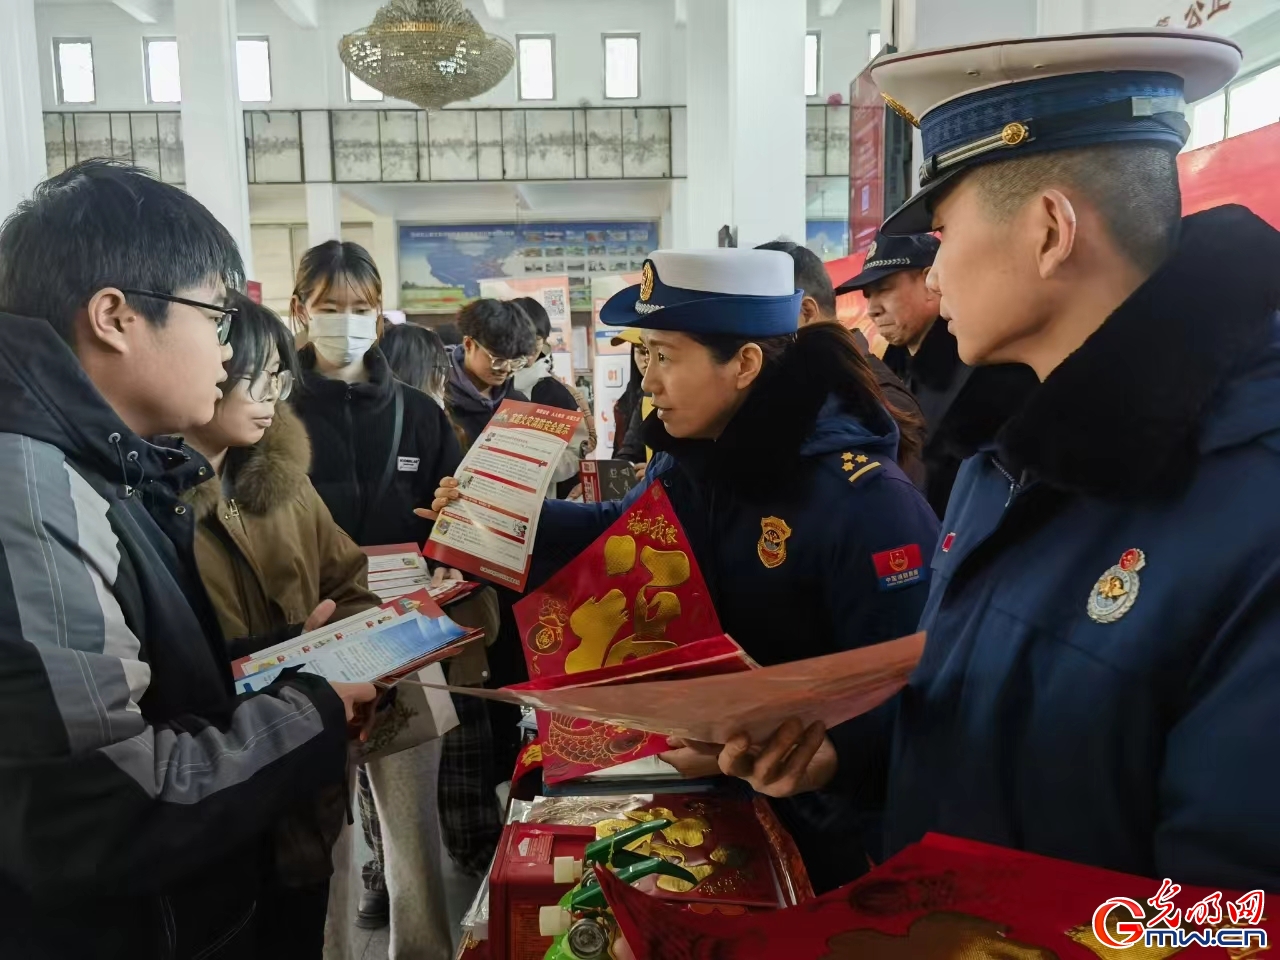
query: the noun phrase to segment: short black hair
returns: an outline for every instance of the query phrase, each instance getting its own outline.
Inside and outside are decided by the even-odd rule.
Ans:
[[[21,202],[0,228],[0,311],[47,320],[67,343],[73,344],[75,316],[98,291],[111,286],[169,294],[220,279],[230,290],[244,286],[244,264],[233,237],[204,206],[183,190],[161,182],[138,167],[112,160],[92,159],[78,164],[36,186],[30,199]],[[128,295],[129,305],[155,325],[164,323],[169,305],[164,300]]]
[[[294,342],[294,336],[274,311],[251,300],[240,292],[230,292],[227,305],[238,311],[232,322],[229,343],[233,350],[233,356],[225,365],[230,385],[243,378],[254,380],[265,370],[273,345],[279,357],[280,369],[290,371],[296,384],[302,379]]]
[[[337,283],[348,284],[371,304],[382,303],[382,280],[374,259],[364,247],[354,242],[335,240],[325,242],[307,250],[300,259],[295,281],[294,296],[302,303],[324,297]]]
[[[804,246],[790,241],[774,241],[757,246],[756,249],[774,250],[786,253],[792,258],[794,267],[794,283],[805,295],[814,299],[823,314],[834,319],[836,313],[836,304],[833,284],[823,262],[815,253]]]
[[[443,390],[444,380],[450,364],[444,344],[436,332],[413,323],[408,322],[388,326],[380,341],[380,347],[396,379],[428,394],[437,395]]]
[[[544,339],[550,338],[551,332],[551,326],[549,315],[541,302],[531,297],[514,298],[511,302],[519,307],[532,322],[538,336]]]
[[[1180,236],[1181,204],[1176,151],[1169,145],[1138,142],[1108,144],[1030,155],[980,166],[965,176],[973,178],[982,196],[984,208],[1001,222],[1016,213],[1030,197],[1051,186],[1075,187],[1098,211],[1118,250],[1140,269],[1153,272],[1171,253]]]
[[[511,302],[492,299],[479,299],[462,308],[457,317],[458,326],[462,334],[475,340],[497,359],[516,359],[529,357],[536,349],[536,333],[532,322],[517,305]]]

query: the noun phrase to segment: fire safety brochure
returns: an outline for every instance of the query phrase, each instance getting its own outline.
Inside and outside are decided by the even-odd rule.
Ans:
[[[579,412],[508,400],[503,403],[461,462],[457,474],[461,497],[441,512],[423,553],[444,564],[523,590],[526,582],[540,513],[554,473],[584,416]]]

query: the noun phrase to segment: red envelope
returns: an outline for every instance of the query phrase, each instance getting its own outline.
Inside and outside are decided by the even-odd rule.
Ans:
[[[604,893],[636,960],[693,960],[713,955],[720,960],[933,960],[996,957],[1012,960],[1084,960],[1130,956],[1147,960],[1199,955],[1238,959],[1268,955],[1258,942],[1280,933],[1280,924],[1264,916],[1265,895],[1261,890],[1247,893],[1186,887],[931,833],[854,883],[801,905],[776,912],[732,917],[692,913],[627,886],[608,873],[599,874]],[[1234,949],[1146,945],[1146,930],[1155,931],[1157,942],[1196,937],[1220,937],[1225,936],[1253,944]],[[1136,925],[1143,929],[1130,954],[1101,940],[1129,937],[1124,924],[1133,923],[1131,909],[1140,915]],[[1219,918],[1206,924],[1201,906],[1217,903]],[[1172,927],[1160,920],[1166,904],[1174,918]]]
[[[654,484],[589,547],[547,583],[515,605],[514,612],[533,681],[615,668],[697,641],[723,634],[692,550],[661,484]],[[597,722],[538,714],[546,782],[554,783],[666,750],[666,739]]]

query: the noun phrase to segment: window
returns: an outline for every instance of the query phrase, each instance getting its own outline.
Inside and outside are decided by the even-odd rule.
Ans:
[[[272,98],[269,47],[269,41],[263,37],[252,39],[238,39],[236,46],[237,72],[239,99],[243,102],[269,102]]]
[[[1280,65],[1234,83],[1228,90],[1227,136],[1231,137],[1252,131],[1280,120]]]
[[[804,90],[805,96],[810,97],[818,95],[819,90],[820,36],[819,32],[810,32],[805,35],[804,58]]]
[[[604,35],[605,77],[605,99],[627,99],[639,97],[639,34],[635,35]]]
[[[59,39],[54,41],[56,94],[58,103],[94,103],[95,91],[92,44],[90,40],[75,40]]]
[[[155,39],[147,38],[145,42],[145,59],[147,94],[148,101],[152,103],[177,103],[181,101],[181,89],[177,40],[171,39]]]
[[[520,100],[555,100],[554,41],[553,36],[521,36],[517,38],[518,58],[518,95]]]
[[[868,61],[874,60],[879,54],[882,48],[882,32],[879,30],[872,30],[868,32]]]
[[[384,100],[384,94],[347,70],[348,98],[350,102],[374,102]]]
[[[1220,141],[1224,138],[1226,122],[1226,95],[1225,91],[1195,103],[1190,111],[1191,134],[1184,149],[1193,150]]]

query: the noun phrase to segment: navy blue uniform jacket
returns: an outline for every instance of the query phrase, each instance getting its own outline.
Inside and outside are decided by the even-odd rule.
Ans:
[[[717,442],[673,440],[654,416],[645,421],[645,442],[657,452],[648,472],[649,483],[662,483],[688,536],[725,631],[762,665],[777,664],[863,646],[914,632],[928,593],[928,560],[936,543],[937,521],[928,504],[894,462],[898,446],[898,427],[879,404],[857,416],[831,394],[811,365],[799,357],[754,391]],[[818,889],[835,887],[865,870],[864,832],[879,833],[878,812],[861,819],[842,798],[817,793],[777,806],[799,844]],[[535,554],[535,578],[557,569],[591,543],[642,491],[638,487],[627,501],[593,505],[548,500],[541,517]],[[881,553],[883,565],[899,549],[898,563],[918,549],[922,562],[882,579],[874,558]],[[794,351],[827,349],[825,332],[802,333]],[[781,531],[775,520],[785,525],[780,549],[771,552],[764,540],[766,525]]]
[[[1280,234],[1242,207],[1223,207],[1188,217],[1175,254],[1033,393],[990,449],[967,462],[958,478],[933,564],[931,595],[922,622],[929,634],[923,660],[899,701],[886,808],[889,853],[933,830],[1138,874],[1215,887],[1280,890],[1280,316]],[[1132,548],[1146,555],[1132,607],[1114,622],[1096,622],[1086,608],[1100,578]],[[840,744],[844,778],[855,777],[859,745],[846,736]]]

